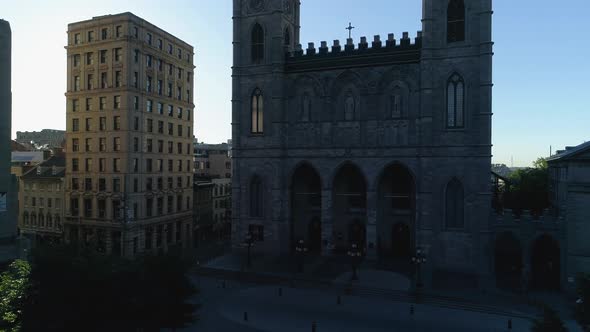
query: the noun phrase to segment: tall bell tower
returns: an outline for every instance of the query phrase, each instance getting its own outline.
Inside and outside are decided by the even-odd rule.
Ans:
[[[466,225],[464,234],[453,234],[459,239],[462,235],[471,238],[460,252],[442,255],[440,250],[432,252],[431,258],[439,266],[447,266],[451,269],[471,270],[485,281],[490,276],[493,264],[490,250],[492,243],[488,213],[491,208],[491,194],[489,188],[492,140],[492,61],[493,53],[492,30],[492,0],[423,0],[423,29],[421,63],[421,96],[420,115],[424,124],[423,144],[447,151],[445,157],[439,159],[441,169],[464,169],[462,175],[468,184],[465,188],[465,207]],[[460,147],[461,155],[470,156],[459,162],[454,159]],[[437,193],[436,187],[426,185],[421,191]],[[441,225],[433,224],[434,233],[445,232]],[[445,212],[444,207],[435,204],[434,209]],[[453,247],[448,242],[441,247]]]
[[[250,230],[257,229],[265,239],[263,244],[271,246],[273,242],[280,243],[281,239],[286,236],[288,230],[283,228],[285,217],[281,215],[284,210],[282,204],[286,204],[287,198],[283,199],[284,193],[279,189],[284,169],[281,148],[285,143],[284,130],[286,115],[284,84],[286,53],[292,51],[299,42],[300,30],[300,0],[233,0],[233,29],[232,105],[233,173],[232,180],[233,190],[232,237],[236,243],[242,243]],[[257,197],[266,203],[252,201],[252,197]],[[253,179],[259,179],[260,183],[252,183]],[[259,193],[251,196],[251,191]]]

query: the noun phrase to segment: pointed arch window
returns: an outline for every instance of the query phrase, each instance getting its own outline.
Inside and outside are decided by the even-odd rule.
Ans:
[[[463,0],[451,0],[449,3],[447,13],[447,42],[449,43],[461,41],[465,41],[465,8]]]
[[[264,31],[261,26],[257,22],[254,26],[252,30],[251,41],[252,43],[251,48],[251,52],[252,62],[257,64],[262,62],[264,58]]]
[[[301,106],[300,121],[306,122],[310,121],[311,116],[312,100],[309,94],[308,93],[304,93],[301,99]]]
[[[402,117],[403,101],[403,96],[402,91],[400,87],[395,87],[392,92],[390,96],[390,105],[391,117],[394,118],[398,118]]]
[[[461,76],[457,74],[453,74],[449,80],[447,86],[447,128],[460,128],[464,127],[464,82]]]
[[[457,229],[464,228],[464,192],[462,184],[456,179],[452,179],[448,184],[446,190],[445,206],[446,218],[446,227],[452,229]]]
[[[257,88],[252,95],[251,100],[251,132],[254,134],[263,134],[264,104],[263,95],[260,89]]]
[[[356,116],[356,102],[354,96],[351,91],[346,94],[346,96],[344,102],[344,117],[345,121],[351,121],[355,120]]]
[[[291,42],[291,37],[289,28],[286,28],[284,34],[284,45],[286,46],[290,46]]]
[[[255,218],[259,218],[263,217],[263,187],[262,180],[257,176],[252,178],[250,185],[250,216]]]

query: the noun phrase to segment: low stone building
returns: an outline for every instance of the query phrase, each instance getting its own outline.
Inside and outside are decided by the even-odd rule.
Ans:
[[[590,234],[590,228],[588,224],[590,220],[590,141],[578,146],[566,148],[548,159],[550,192],[550,198],[554,217],[564,222],[564,241],[561,246],[563,262],[562,271],[562,284],[569,289],[575,287],[572,282],[579,272],[590,273]]]
[[[198,247],[202,241],[206,240],[213,232],[213,189],[215,186],[210,178],[195,177],[193,188],[194,192],[193,197],[194,200],[193,205],[193,246]]]
[[[64,144],[65,134],[65,130],[44,129],[39,132],[35,131],[31,132],[26,131],[26,132],[17,131],[17,137],[16,142],[23,144],[32,144],[33,141],[36,146],[45,146],[49,148],[60,147]]]
[[[215,178],[231,178],[232,169],[231,160],[231,145],[226,143],[216,144],[209,144],[194,142],[194,169],[196,176]]]
[[[64,219],[65,185],[64,187],[65,173],[65,156],[63,155],[55,155],[32,169],[20,177],[19,204],[19,209],[18,226],[22,235],[30,239],[33,245],[43,243],[60,243],[62,239],[63,228],[62,223]]]

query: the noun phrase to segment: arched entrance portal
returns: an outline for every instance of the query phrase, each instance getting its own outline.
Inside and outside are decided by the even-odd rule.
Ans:
[[[496,283],[497,287],[511,289],[515,290],[520,289],[523,285],[522,273],[523,269],[522,250],[520,242],[512,233],[506,232],[498,235],[495,242],[495,267]]]
[[[347,164],[340,168],[340,169],[335,177],[333,185],[334,249],[336,253],[345,254],[354,242],[361,248],[363,252],[366,252],[366,192],[367,188],[365,179],[359,169],[355,166],[351,164]]]
[[[385,235],[379,237],[379,255],[382,257],[393,257],[397,261],[409,263],[414,252],[415,246],[415,183],[413,177],[408,169],[404,166],[400,164],[393,164],[385,169],[381,176],[378,186],[378,198],[377,233]]]
[[[536,239],[533,244],[531,258],[531,288],[539,290],[559,290],[560,286],[560,250],[558,242],[551,236],[547,234],[545,234]]]
[[[304,239],[306,246],[310,253],[321,254],[321,180],[314,168],[307,164],[303,164],[297,168],[293,175],[291,183],[291,199],[292,203],[291,210],[291,250],[295,250],[295,239]]]
[[[402,222],[399,222],[392,227],[392,234],[391,238],[392,244],[392,256],[397,259],[407,259],[412,256],[412,247],[411,238],[412,238],[410,229],[408,225]]]

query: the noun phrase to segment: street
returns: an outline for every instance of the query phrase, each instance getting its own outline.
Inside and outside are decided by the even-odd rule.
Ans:
[[[450,309],[420,304],[414,306],[414,314],[409,313],[411,304],[382,299],[368,298],[361,296],[341,296],[341,304],[337,304],[337,293],[332,290],[312,290],[283,287],[281,297],[278,286],[265,286],[247,285],[227,280],[225,289],[221,287],[221,281],[209,278],[195,277],[195,282],[202,286],[202,293],[197,297],[203,305],[199,313],[200,320],[185,331],[312,331],[312,323],[316,322],[318,331],[361,331],[365,332],[390,331],[508,331],[508,317],[483,313]],[[524,319],[512,318],[512,331],[528,331],[531,323]],[[248,316],[248,321],[244,321],[244,311]]]

